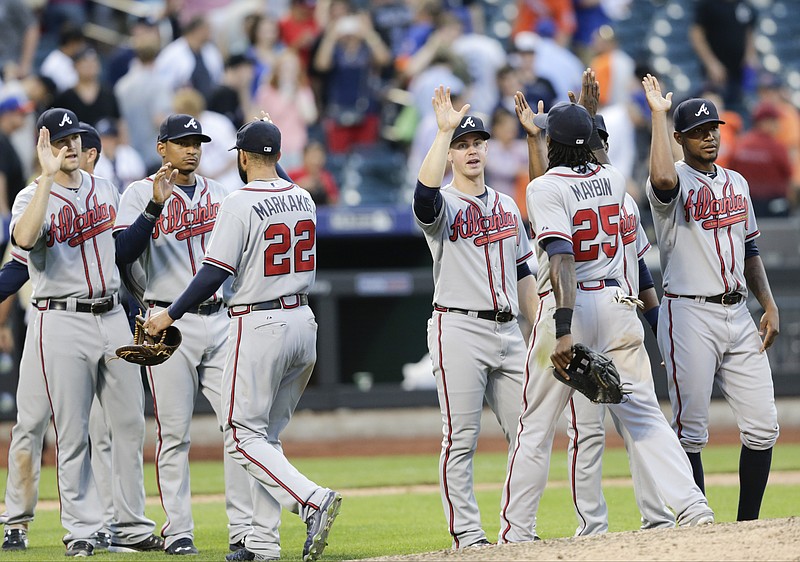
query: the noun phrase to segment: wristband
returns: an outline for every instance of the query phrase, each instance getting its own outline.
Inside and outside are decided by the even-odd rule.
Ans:
[[[571,333],[571,326],[573,313],[573,309],[567,308],[557,308],[553,316],[555,323],[555,334],[557,339],[562,337]]]
[[[656,306],[644,312],[643,315],[645,319],[648,323],[652,329],[653,333],[657,335],[657,328],[659,313],[659,308],[660,307]]]
[[[157,218],[161,215],[164,205],[163,203],[158,203],[151,199],[143,212],[142,211],[143,216],[151,222],[156,222]]]

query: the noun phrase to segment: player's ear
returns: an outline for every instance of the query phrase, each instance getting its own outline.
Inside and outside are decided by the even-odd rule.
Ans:
[[[683,139],[682,134],[674,130],[673,135],[675,140],[678,145],[683,146]]]
[[[163,158],[165,154],[166,143],[161,142],[157,142],[156,148],[159,155]]]

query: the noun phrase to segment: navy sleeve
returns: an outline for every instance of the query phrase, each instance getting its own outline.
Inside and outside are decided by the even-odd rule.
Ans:
[[[554,237],[544,239],[540,244],[547,253],[549,258],[558,254],[565,254],[574,255],[573,245],[566,240]]]
[[[294,183],[290,177],[282,167],[279,163],[276,165],[277,171],[279,177],[292,183]]]
[[[230,274],[226,271],[220,268],[210,265],[204,264],[184,291],[168,308],[168,313],[171,318],[175,320],[179,319],[185,314],[188,309],[198,305],[209,299],[223,283]]]
[[[680,185],[679,180],[673,189],[669,190],[660,190],[653,188],[653,191],[657,199],[663,203],[668,203],[675,199],[678,195],[680,190]]]
[[[760,255],[760,253],[755,241],[755,239],[745,242],[745,259],[746,259]]]
[[[420,221],[426,224],[431,224],[440,213],[443,205],[442,197],[439,189],[430,188],[417,181],[414,193],[413,204],[415,214]]]
[[[13,259],[5,264],[0,271],[0,303],[19,290],[29,278],[27,266]]]
[[[638,260],[639,270],[639,293],[654,286],[654,281],[648,268],[643,257]]]
[[[527,263],[528,262],[524,262],[517,266],[517,280],[519,281],[528,276],[533,274],[532,273]]]
[[[127,264],[133,262],[140,257],[147,247],[149,243],[155,224],[144,216],[140,214],[134,222],[124,230],[115,234],[116,262],[122,264]]]

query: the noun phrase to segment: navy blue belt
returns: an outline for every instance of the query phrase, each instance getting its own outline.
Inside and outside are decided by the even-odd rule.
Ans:
[[[678,295],[665,292],[665,296],[672,298],[684,298],[728,306],[737,304],[744,299],[744,295],[737,292],[725,293],[703,298],[705,297],[693,295]]]
[[[218,301],[211,303],[204,303],[186,310],[186,312],[201,315],[209,315],[217,313],[222,307],[222,301]],[[164,308],[168,308],[173,303],[162,301],[149,301],[151,306],[155,305]]]
[[[447,312],[465,315],[486,320],[494,321],[499,323],[503,323],[511,321],[515,318],[512,312],[495,310],[475,311],[457,308],[448,307],[444,307],[434,304],[434,310],[440,312]]]
[[[576,285],[582,290],[590,291],[602,289],[606,287],[620,287],[620,283],[615,279],[606,279],[604,280],[592,281],[580,282]]]

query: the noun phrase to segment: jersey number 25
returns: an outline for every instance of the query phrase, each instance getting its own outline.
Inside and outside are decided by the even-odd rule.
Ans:
[[[296,272],[304,272],[313,271],[315,267],[315,256],[313,252],[315,245],[315,223],[310,220],[303,220],[296,223],[293,229],[285,223],[278,223],[272,224],[264,231],[264,238],[267,242],[267,247],[264,253],[264,276],[284,275]]]
[[[618,245],[619,219],[619,204],[601,206],[596,209],[588,208],[578,210],[573,217],[573,226],[580,227],[572,236],[575,262],[593,261],[597,259],[601,248],[606,257],[611,258],[616,254]],[[602,228],[603,235],[598,236]]]

